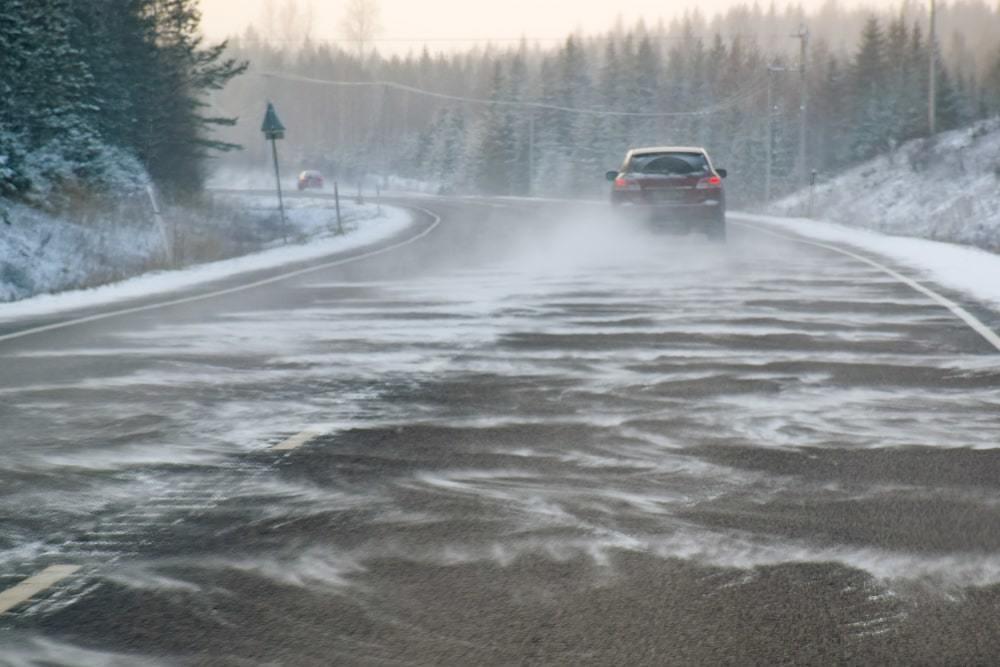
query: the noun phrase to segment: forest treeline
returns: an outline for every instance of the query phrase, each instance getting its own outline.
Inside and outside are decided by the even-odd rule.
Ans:
[[[381,55],[374,49],[360,59],[349,44],[295,40],[271,36],[282,26],[253,27],[232,42],[232,57],[252,62],[252,71],[214,98],[222,113],[251,118],[228,135],[249,149],[228,159],[244,166],[264,167],[267,157],[255,125],[266,97],[273,100],[289,129],[284,156],[294,168],[318,168],[340,179],[355,179],[360,173],[405,175],[463,190],[503,194],[579,194],[601,192],[603,172],[618,165],[627,146],[657,144],[703,144],[734,175],[729,188],[736,198],[753,201],[762,194],[770,122],[776,192],[794,187],[798,171],[800,86],[799,40],[792,38],[803,24],[811,30],[805,76],[809,94],[807,169],[830,173],[928,133],[927,107],[930,52],[924,3],[906,2],[883,13],[844,8],[831,1],[814,13],[746,5],[709,19],[693,13],[667,24],[614,25],[602,35],[571,35],[558,46],[529,41],[444,54]],[[938,130],[945,130],[1000,112],[1000,8],[977,1],[940,4],[936,55]],[[537,108],[440,99],[381,85],[350,87],[320,81],[388,81],[452,96],[548,105]],[[772,107],[767,104],[769,78],[772,89]]]
[[[0,196],[21,199],[49,207],[71,202],[74,196],[105,192],[116,193],[153,181],[168,192],[185,193],[201,188],[206,152],[232,146],[213,137],[210,130],[236,121],[210,113],[204,100],[206,93],[218,90],[246,67],[241,62],[224,54],[226,45],[206,46],[200,36],[197,0],[4,0],[0,16]]]

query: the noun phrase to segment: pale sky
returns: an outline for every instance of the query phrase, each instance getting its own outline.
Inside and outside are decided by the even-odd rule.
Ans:
[[[430,40],[431,51],[446,50],[459,44],[434,40],[508,38],[520,37],[561,39],[578,27],[589,33],[607,30],[620,15],[629,23],[642,16],[652,25],[661,17],[669,20],[671,13],[682,13],[686,7],[698,7],[706,16],[733,4],[742,4],[738,0],[592,0],[380,0],[383,28],[381,50],[404,50],[421,47],[420,40]],[[216,38],[242,31],[248,23],[259,21],[266,0],[201,0],[204,28],[207,35]],[[341,0],[270,0],[276,8],[294,1],[302,8],[310,4],[314,7],[313,37],[319,39],[336,39],[340,37],[338,24],[347,2]],[[841,6],[898,6],[901,0],[838,0]],[[814,7],[822,4],[823,0],[802,0],[803,6]],[[778,1],[776,6],[784,7],[786,3]],[[761,5],[766,6],[769,0],[762,0]]]

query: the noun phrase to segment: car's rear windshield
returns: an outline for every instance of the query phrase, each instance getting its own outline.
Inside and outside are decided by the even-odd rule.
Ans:
[[[681,175],[707,173],[710,169],[704,154],[687,152],[665,152],[635,155],[629,161],[626,171],[631,173],[646,174]]]

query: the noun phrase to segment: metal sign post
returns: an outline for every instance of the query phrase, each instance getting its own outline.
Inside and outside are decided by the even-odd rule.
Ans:
[[[276,145],[276,140],[284,138],[285,128],[279,119],[272,103],[268,101],[265,117],[261,128],[266,140],[271,141],[273,159],[276,181],[282,232],[283,242],[287,244],[287,223],[283,203],[278,156]]]

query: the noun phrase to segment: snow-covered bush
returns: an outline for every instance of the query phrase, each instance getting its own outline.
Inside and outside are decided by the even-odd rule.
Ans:
[[[50,211],[66,211],[85,202],[103,202],[103,206],[114,208],[116,203],[142,193],[150,178],[140,161],[133,155],[122,149],[94,143],[85,156],[67,156],[58,143],[53,142],[38,150],[31,152],[21,163],[18,175],[23,181],[17,197],[28,203]]]
[[[0,197],[10,197],[29,188],[31,184],[23,174],[23,164],[27,151],[21,137],[0,125]]]

